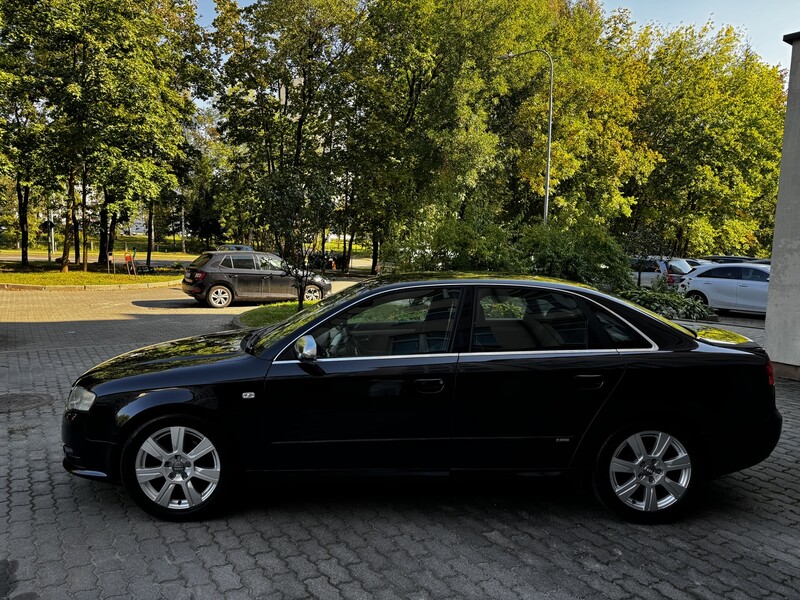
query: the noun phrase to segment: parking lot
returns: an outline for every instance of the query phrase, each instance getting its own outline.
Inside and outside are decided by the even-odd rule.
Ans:
[[[655,527],[627,524],[602,509],[589,493],[549,481],[306,480],[247,490],[234,508],[218,519],[184,525],[157,521],[138,509],[119,486],[74,478],[61,469],[60,416],[70,383],[84,370],[112,356],[150,343],[230,328],[231,319],[253,306],[234,306],[220,310],[205,308],[173,288],[79,292],[0,291],[0,599],[99,598],[439,599],[708,598],[800,598],[800,383],[780,380],[777,400],[784,417],[784,434],[772,457],[756,467],[717,480],[705,488],[695,510],[682,522]],[[726,319],[722,321],[759,341],[763,341],[763,321]],[[747,439],[731,439],[730,444],[747,444]]]

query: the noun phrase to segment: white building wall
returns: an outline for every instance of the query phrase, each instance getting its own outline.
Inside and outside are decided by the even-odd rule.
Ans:
[[[773,243],[772,262],[766,322],[766,346],[778,375],[800,380],[800,32],[784,36],[785,41],[793,46],[788,91],[788,99]]]

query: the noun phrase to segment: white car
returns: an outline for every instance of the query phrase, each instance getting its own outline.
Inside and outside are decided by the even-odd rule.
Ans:
[[[698,267],[683,277],[679,283],[679,290],[689,297],[695,298],[713,308],[766,314],[767,299],[771,265],[744,263],[719,263]]]

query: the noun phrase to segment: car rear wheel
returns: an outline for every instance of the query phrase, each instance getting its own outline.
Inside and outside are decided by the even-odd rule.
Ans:
[[[687,435],[657,428],[633,427],[610,436],[600,451],[594,470],[594,489],[597,496],[604,505],[627,520],[643,523],[665,522],[674,518],[685,509],[697,486],[699,462],[696,454],[690,452],[691,448]]]
[[[121,474],[124,486],[131,497],[144,511],[163,519],[181,521],[204,517],[217,508],[221,503],[228,485],[230,466],[225,463],[225,453],[222,437],[208,424],[194,417],[177,415],[151,421],[140,428],[124,445],[121,461]]]
[[[314,285],[309,285],[305,287],[304,296],[304,301],[317,301],[322,299],[322,291],[318,286]]]
[[[206,297],[206,301],[209,306],[213,308],[224,308],[231,304],[232,298],[232,293],[226,286],[220,285],[215,285],[210,288]]]
[[[706,296],[700,292],[696,291],[691,291],[686,294],[687,298],[693,299],[705,305],[708,305],[708,300]]]

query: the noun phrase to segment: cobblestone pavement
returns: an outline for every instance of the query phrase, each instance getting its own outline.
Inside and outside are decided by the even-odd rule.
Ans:
[[[800,598],[800,383],[779,381],[778,401],[785,418],[784,436],[774,454],[761,465],[716,481],[705,488],[695,511],[679,523],[651,528],[623,523],[599,507],[590,495],[553,482],[512,482],[497,484],[434,481],[342,482],[308,481],[252,490],[224,517],[199,523],[177,524],[156,521],[135,507],[120,487],[73,478],[61,469],[60,414],[71,380],[94,363],[144,344],[226,328],[232,317],[250,307],[234,307],[219,311],[203,308],[172,288],[105,292],[0,292],[0,394],[47,394],[40,406],[0,414],[0,598],[24,599],[173,598],[467,599],[683,598]]]

